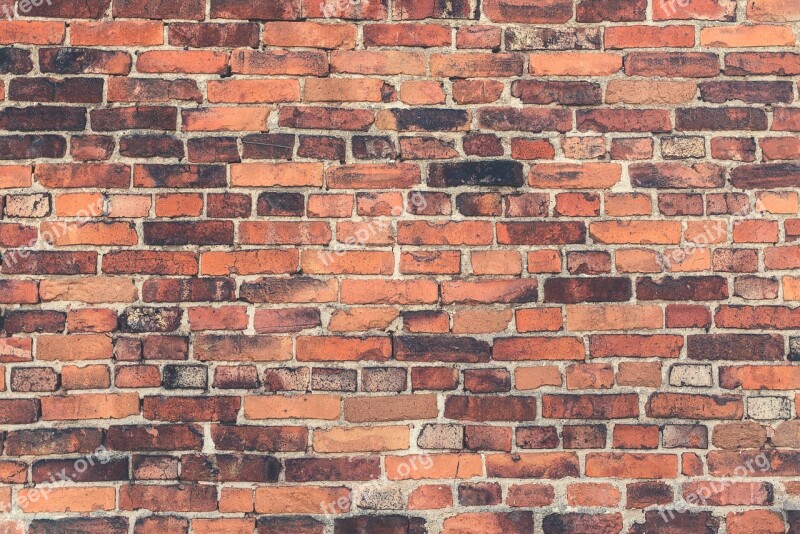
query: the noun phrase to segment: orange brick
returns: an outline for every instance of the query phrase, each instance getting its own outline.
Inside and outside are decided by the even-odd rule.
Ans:
[[[62,397],[45,397],[41,398],[42,406],[42,419],[47,420],[112,419],[121,419],[140,413],[140,402],[138,394],[134,393],[100,394],[90,394],[79,394]]]
[[[410,443],[409,426],[380,426],[372,425],[368,427],[338,427],[316,430],[313,436],[313,447],[316,452],[376,452],[408,449]]]
[[[404,82],[400,88],[400,97],[401,101],[409,105],[427,105],[444,104],[446,96],[440,83],[432,81],[418,81],[414,80]]]
[[[430,454],[426,458],[427,462],[423,463],[417,456],[389,456],[385,458],[387,476],[389,480],[417,480],[440,479],[466,479],[483,476],[483,467],[480,455],[474,454]]]
[[[330,420],[339,418],[341,409],[341,397],[333,395],[316,395],[244,397],[244,416],[249,419],[286,419],[290,418],[311,419],[323,419]]]
[[[234,80],[227,80],[209,81],[207,86],[208,94],[208,101],[212,103],[242,103],[251,104],[300,101],[300,84],[298,80],[258,80],[252,79]]]
[[[196,74],[220,74],[224,73],[228,65],[229,54],[225,52],[198,50],[160,51],[147,51],[139,54],[136,66],[138,71],[144,73],[173,73]]]
[[[763,25],[753,25],[751,26],[721,27],[703,28],[700,33],[700,42],[702,46],[711,47],[734,47],[738,48],[749,47],[796,46],[796,37],[791,27],[787,26]]]
[[[157,46],[163,44],[163,23],[154,21],[75,21],[70,24],[71,32],[71,45],[76,46],[125,46],[136,47]]]
[[[59,21],[32,21],[4,20],[0,22],[0,44],[9,44],[16,45],[20,44],[43,45],[53,45],[63,43],[66,31],[66,27],[64,23]]]
[[[384,97],[385,83],[382,79],[362,78],[310,78],[306,80],[304,98],[308,102],[381,102]]]
[[[47,335],[38,337],[36,359],[51,361],[100,360],[111,358],[112,353],[112,342],[111,337],[101,334],[79,334],[75,335]]]
[[[71,366],[63,366],[61,372],[61,385],[65,390],[86,389],[102,389],[110,387],[110,376],[108,367],[104,365],[90,365],[85,367]]]
[[[611,484],[603,483],[575,483],[567,486],[567,501],[570,506],[605,507],[614,507],[619,504],[621,496],[620,490]]]
[[[245,163],[231,165],[231,185],[241,187],[266,187],[277,186],[288,187],[321,186],[323,167],[322,163]]]
[[[160,194],[155,196],[155,206],[156,216],[161,217],[196,217],[201,215],[203,208],[203,196],[195,193],[187,193],[185,194]]]
[[[572,52],[538,52],[530,55],[530,74],[537,76],[610,76],[622,69],[622,55],[606,53]]]
[[[20,508],[26,513],[53,512],[81,512],[85,513],[97,511],[110,511],[115,509],[116,497],[115,488],[111,487],[54,487],[56,488],[47,487],[43,488],[25,488],[20,490],[17,498]]]
[[[183,131],[203,131],[207,132],[222,131],[264,131],[268,130],[267,123],[270,112],[269,108],[242,107],[206,108],[196,110],[186,110],[182,112],[183,118]]]
[[[356,26],[351,24],[324,24],[312,22],[288,22],[277,21],[264,23],[263,43],[268,46],[291,47],[308,47],[330,49],[351,49],[355,47],[358,32]]]
[[[560,369],[554,366],[539,366],[535,367],[518,367],[515,371],[515,383],[518,390],[526,390],[537,389],[541,387],[550,386],[560,387],[562,384],[562,377]]]
[[[347,513],[350,509],[350,490],[344,487],[296,486],[270,486],[255,489],[255,512],[261,514],[315,514],[328,513],[340,514]]]
[[[474,251],[471,255],[471,260],[473,273],[479,275],[488,275],[519,274],[522,269],[522,262],[519,252],[513,251]]]
[[[28,165],[2,165],[0,168],[0,189],[9,189],[30,187],[32,183],[33,168]]]
[[[557,331],[561,330],[563,326],[562,313],[561,308],[526,308],[516,310],[516,319],[517,331],[522,333],[526,332],[549,331]]]

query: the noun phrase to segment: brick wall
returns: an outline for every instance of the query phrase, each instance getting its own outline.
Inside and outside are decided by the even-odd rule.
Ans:
[[[104,533],[509,534],[800,533],[800,341],[800,275],[798,51],[798,0],[80,0],[0,1],[0,207],[0,311],[0,530],[4,533]]]

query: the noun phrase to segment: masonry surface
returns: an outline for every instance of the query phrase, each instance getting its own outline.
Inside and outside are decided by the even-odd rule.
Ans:
[[[0,0],[0,332],[0,532],[7,534],[289,533],[310,534],[744,534],[800,533],[800,218],[799,0],[105,0]]]

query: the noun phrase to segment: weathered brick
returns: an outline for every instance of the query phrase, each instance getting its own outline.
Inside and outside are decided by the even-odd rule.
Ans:
[[[14,533],[286,532],[496,534],[597,532],[622,533],[795,532],[800,515],[783,510],[797,494],[800,384],[800,312],[800,219],[798,212],[800,114],[795,105],[797,0],[603,0],[213,0],[0,1],[0,129],[0,263],[0,451],[0,506],[15,513],[0,520],[0,531]],[[47,499],[34,499],[57,472],[78,484],[55,484]],[[384,475],[401,485],[372,488]]]

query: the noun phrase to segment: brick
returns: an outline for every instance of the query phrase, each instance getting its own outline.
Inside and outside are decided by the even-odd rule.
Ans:
[[[583,0],[577,5],[576,12],[577,21],[582,22],[598,22],[607,20],[616,21],[622,21],[645,20],[646,3],[640,0],[632,2],[602,2],[595,0]]]
[[[602,302],[629,301],[632,291],[628,280],[623,278],[608,278],[583,279],[579,278],[551,278],[546,281],[544,289],[545,295],[545,302],[552,303]]]
[[[127,78],[115,77],[108,80],[108,101],[133,102],[137,101],[150,102],[167,102],[173,99],[185,101],[202,101],[202,97],[195,81],[188,79],[164,80],[144,78]]]
[[[364,32],[365,44],[369,47],[398,46],[427,47],[437,47],[451,45],[451,32],[449,27],[437,25],[401,24],[372,24],[365,27]]]
[[[714,276],[706,277],[698,276],[684,278],[666,277],[658,279],[652,278],[643,278],[638,281],[636,290],[637,296],[640,300],[678,300],[705,301],[726,299],[728,295],[727,283],[723,278]]]
[[[599,132],[603,133],[612,132],[666,132],[671,130],[671,120],[669,115],[662,110],[651,109],[647,110],[636,110],[636,114],[624,109],[608,109],[604,110],[578,110],[577,115],[577,123],[579,131]]]
[[[647,414],[652,417],[672,417],[698,419],[741,419],[743,412],[743,407],[741,398],[734,396],[689,395],[682,393],[655,393],[649,399],[647,405]]]
[[[228,53],[194,50],[184,50],[182,51],[147,51],[140,54],[137,60],[137,71],[144,73],[174,73],[197,74],[222,74],[228,68]]]
[[[135,394],[121,393],[123,394],[92,394],[74,395],[66,397],[48,397],[42,399],[42,416],[43,420],[64,419],[97,419],[108,418],[119,419],[139,413],[139,397]]]
[[[621,362],[617,374],[617,385],[626,386],[660,387],[662,382],[661,371],[661,362],[648,362],[644,363],[634,362]]]
[[[59,374],[49,368],[13,368],[11,374],[10,388],[12,391],[29,392],[33,392],[54,391],[58,389]]]
[[[595,188],[609,188],[618,183],[621,177],[621,168],[618,164],[606,163],[588,163],[580,165],[548,163],[532,165],[529,177],[529,184],[537,189],[556,188],[572,189]]]
[[[54,512],[88,512],[113,510],[116,502],[115,488],[111,487],[73,488],[67,487],[63,488],[53,488],[48,494],[48,498],[37,502],[36,495],[31,494],[32,490],[22,489],[19,498],[21,504],[20,508],[27,513]]]
[[[639,411],[637,397],[633,395],[545,395],[542,399],[542,415],[547,418],[590,419],[623,418],[636,417]]]
[[[699,78],[715,77],[720,72],[718,55],[710,53],[654,52],[633,52],[626,57],[625,66],[625,72],[630,76],[665,76]]]
[[[256,187],[273,186],[296,187],[321,185],[322,177],[322,165],[314,163],[243,163],[234,165],[231,169],[231,184],[242,187]]]
[[[399,336],[393,339],[393,349],[395,358],[401,361],[433,361],[456,362],[484,362],[489,360],[490,348],[487,343],[470,337],[439,338],[423,336]]]
[[[546,53],[532,53],[529,59],[530,63],[529,70],[531,75],[546,76],[610,76],[622,69],[622,57],[612,53],[587,53],[565,52],[550,52]]]
[[[418,4],[410,0],[400,0],[397,4],[393,5],[393,16],[398,20],[412,19],[410,20],[429,18],[472,18],[469,2],[458,0],[452,4],[446,5],[436,5]]]
[[[355,47],[357,31],[355,26],[351,25],[339,24],[333,26],[310,22],[266,22],[264,26],[264,44],[275,46],[294,47],[303,46],[328,49],[351,49]]]
[[[501,360],[581,360],[585,357],[583,345],[578,338],[570,337],[518,337],[516,338],[500,338],[496,340],[493,349],[493,358]]]
[[[389,338],[377,337],[365,337],[361,338],[349,337],[335,337],[331,336],[327,338],[307,337],[297,339],[297,360],[302,361],[335,361],[384,360],[389,358],[391,353],[391,342]]]
[[[446,402],[444,416],[450,419],[472,421],[522,421],[531,420],[535,411],[536,402],[533,397],[513,397],[497,398],[473,396],[449,396]]]
[[[203,108],[205,109],[182,111],[183,131],[263,131],[267,129],[267,121],[270,113],[269,109],[247,108]]]
[[[478,53],[457,53],[455,54],[433,54],[430,59],[431,71],[434,76],[447,77],[499,77],[518,76],[522,74],[523,66],[523,57],[516,54],[491,55]]]
[[[592,357],[649,357],[676,358],[680,355],[684,342],[682,336],[670,335],[591,335],[589,349]]]
[[[746,390],[759,389],[777,390],[792,389],[799,378],[793,369],[794,368],[779,365],[775,366],[758,366],[724,367],[720,369],[720,386],[727,389],[741,388]]]
[[[291,358],[291,344],[289,338],[266,336],[220,335],[207,334],[199,338],[195,348],[195,356],[202,361],[283,361]]]
[[[332,51],[330,59],[330,72],[341,73],[375,75],[397,75],[401,74],[414,75],[422,75],[425,71],[425,58],[420,52],[392,51]]]
[[[700,1],[685,5],[679,2],[659,2],[653,5],[654,12],[653,16],[655,20],[709,20],[732,21],[736,19],[736,3],[729,0],[720,1],[712,0],[710,1]]]
[[[647,80],[634,80],[616,79],[609,82],[606,93],[606,103],[621,103],[651,105],[664,104],[681,104],[691,102],[694,98],[698,87],[695,82],[665,81],[654,82]]]
[[[587,531],[598,528],[608,532],[617,532],[621,530],[622,526],[622,518],[620,514],[594,514],[568,513],[566,514],[551,514],[546,516],[543,520],[543,531],[547,534],[551,534],[567,532],[575,532],[584,529]]]
[[[488,0],[484,8],[487,17],[494,22],[543,23],[555,24],[567,22],[572,16],[574,7],[572,2],[561,0],[550,1],[545,5],[539,5],[535,3],[523,2],[515,2],[508,0]]]
[[[435,187],[453,187],[461,185],[486,186],[497,186],[520,187],[524,182],[521,164],[509,161],[493,161],[491,162],[449,163],[441,163],[433,164],[429,167],[428,184]]]
[[[683,48],[692,48],[695,43],[694,27],[688,26],[676,25],[663,27],[639,26],[616,26],[607,28],[604,34],[604,42],[607,48],[615,49],[634,48],[653,48],[660,47]]]
[[[351,398],[344,400],[343,411],[345,420],[352,422],[385,421],[399,421],[407,419],[424,419],[435,418],[438,413],[435,396],[427,394],[418,394],[414,395],[400,395],[389,397]]]
[[[453,84],[453,99],[459,104],[482,103],[489,103],[497,101],[499,98],[504,86],[501,82],[490,80],[456,80]]]
[[[516,459],[509,454],[487,454],[486,459],[486,470],[488,476],[502,478],[534,478],[557,479],[578,475],[578,459],[574,452],[545,452],[543,453],[521,453]]]
[[[659,329],[662,324],[662,314],[660,308],[649,306],[637,306],[615,305],[593,306],[575,305],[566,308],[567,326],[570,331],[593,330]]]
[[[294,20],[300,17],[301,3],[299,0],[294,0],[285,3],[272,1],[264,3],[263,5],[253,6],[233,0],[215,0],[211,6],[211,13],[213,18],[249,19],[264,20]]]
[[[782,336],[765,334],[725,334],[707,335],[700,334],[687,336],[687,355],[692,359],[725,360],[752,360],[771,361],[783,359],[784,353]]]
[[[627,478],[675,478],[677,474],[677,457],[669,454],[601,453],[590,453],[587,457],[586,473],[590,477],[623,476]]]
[[[259,26],[254,23],[224,23],[220,24],[204,23],[171,23],[168,28],[169,44],[197,48],[218,46],[223,47],[241,47],[248,46],[253,47],[257,46],[259,39]]]
[[[128,53],[119,51],[109,51],[75,47],[75,48],[42,48],[39,55],[40,70],[47,73],[68,74],[86,73],[91,74],[106,74],[127,75],[131,68],[131,58]]]
[[[749,74],[761,74],[790,75],[800,67],[800,55],[783,52],[732,52],[725,55],[725,73],[732,76],[741,76]]]
[[[747,14],[749,20],[764,21],[788,21],[796,20],[797,15],[794,9],[794,3],[783,4],[772,0],[758,0],[748,7]]]
[[[482,108],[479,114],[479,123],[483,128],[500,131],[523,131],[539,133],[545,131],[555,131],[566,132],[572,128],[572,120],[570,110],[554,109],[537,109],[531,108],[521,109],[499,108]]]
[[[208,82],[208,101],[215,103],[247,103],[251,104],[264,103],[300,101],[300,84],[291,80],[224,80]],[[206,122],[214,118],[210,110],[202,117]],[[220,119],[222,119],[221,111],[217,110]],[[192,118],[202,116],[196,115],[187,115]],[[230,115],[228,119],[233,120],[236,116]],[[262,124],[263,129],[266,129],[266,124]],[[215,129],[211,131],[219,131]]]
[[[575,28],[565,27],[540,27],[525,25],[507,27],[505,34],[506,41],[508,50],[597,50],[601,49],[602,36],[598,28],[586,27]]]
[[[149,396],[143,399],[143,414],[146,419],[160,421],[232,421],[236,419],[239,409],[240,401],[238,397],[223,397],[201,398],[170,396],[153,397]],[[165,383],[168,377],[165,373]]]
[[[407,449],[409,445],[409,429],[405,426],[383,426],[371,428],[363,427],[341,428],[334,428],[318,431],[314,437],[314,450],[318,452],[355,452],[400,450]]]
[[[729,514],[726,519],[726,526],[728,531],[732,534],[747,532],[753,528],[757,528],[769,532],[779,532],[783,531],[785,527],[783,517],[779,514],[765,510],[753,510],[742,512]]]
[[[0,44],[18,44],[51,45],[63,43],[65,35],[65,26],[62,22],[50,21],[15,21],[10,18],[0,26]]]
[[[163,45],[163,25],[157,22],[141,21],[100,22],[76,21],[71,27],[71,44],[83,46],[153,46]]]

